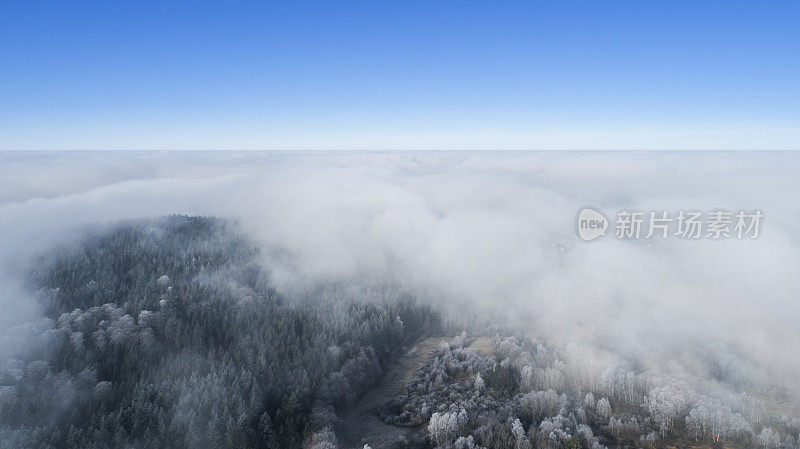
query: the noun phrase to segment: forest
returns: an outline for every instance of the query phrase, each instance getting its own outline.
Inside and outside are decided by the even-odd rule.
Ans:
[[[438,315],[409,297],[352,300],[316,291],[303,298],[281,298],[270,286],[269,273],[256,265],[256,250],[231,229],[231,224],[214,218],[175,216],[151,221],[131,221],[89,234],[77,248],[58,248],[42,256],[29,279],[48,316],[7,333],[0,372],[0,441],[3,447],[71,448],[148,447],[300,447],[313,431],[326,428],[329,416],[345,409],[380,377],[397,350],[421,333],[437,331]]]
[[[629,361],[590,364],[579,348],[554,346],[504,324],[475,321],[460,328],[441,310],[389,283],[362,290],[338,283],[314,286],[292,296],[276,292],[270,268],[259,257],[263,250],[240,233],[235,222],[211,217],[173,215],[155,219],[130,220],[88,229],[79,243],[46,250],[30,268],[27,283],[45,316],[5,333],[0,349],[0,446],[11,448],[286,448],[333,449],[337,447],[566,449],[694,447],[788,449],[800,448],[800,389],[764,388],[730,370],[720,369],[712,379],[702,378],[675,363],[658,372]],[[439,343],[400,385],[398,393],[367,412],[388,429],[407,429],[402,438],[377,441],[345,430],[352,409],[385,379],[422,338]]]

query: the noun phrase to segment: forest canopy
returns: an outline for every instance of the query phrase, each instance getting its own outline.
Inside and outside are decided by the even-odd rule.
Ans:
[[[300,298],[284,298],[271,287],[269,270],[258,264],[258,249],[236,232],[234,223],[214,218],[175,215],[158,219],[128,221],[90,231],[78,245],[58,248],[43,254],[29,276],[30,286],[46,311],[46,318],[11,330],[5,337],[0,368],[0,439],[6,447],[193,447],[297,447],[316,430],[326,428],[335,417],[378,380],[393,356],[408,340],[438,327],[439,316],[407,295],[391,292],[380,298],[352,298],[323,291]]]
[[[744,365],[720,352],[699,365],[668,358],[660,365],[646,364],[637,353],[607,353],[579,344],[558,345],[542,331],[489,320],[467,308],[454,311],[429,298],[418,299],[403,286],[377,279],[327,279],[290,289],[276,287],[273,259],[233,221],[213,217],[174,215],[86,227],[80,240],[44,250],[27,269],[27,289],[40,306],[43,317],[7,330],[0,345],[0,444],[12,448],[244,448],[255,447],[319,449],[353,448],[478,449],[588,449],[657,448],[698,445],[743,449],[796,449],[800,444],[800,388],[761,381]]]

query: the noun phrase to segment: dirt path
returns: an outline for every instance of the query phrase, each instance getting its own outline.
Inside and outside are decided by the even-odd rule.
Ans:
[[[378,386],[367,393],[358,401],[345,419],[340,437],[343,448],[361,448],[368,443],[372,449],[388,449],[395,443],[411,437],[415,430],[387,425],[376,416],[378,409],[392,397],[398,394],[406,383],[413,377],[417,369],[427,361],[432,351],[438,347],[447,338],[425,338],[416,341],[413,347],[400,357],[391,371],[385,375]]]

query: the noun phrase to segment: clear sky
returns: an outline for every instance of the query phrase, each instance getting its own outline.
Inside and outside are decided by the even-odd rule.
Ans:
[[[577,149],[800,149],[800,1],[641,1],[413,2],[299,2],[55,1],[7,0],[0,2],[0,149]]]

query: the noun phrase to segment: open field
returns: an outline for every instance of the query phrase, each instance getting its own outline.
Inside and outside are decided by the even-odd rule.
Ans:
[[[421,338],[402,356],[397,361],[395,366],[381,381],[379,385],[360,398],[352,410],[344,420],[342,436],[343,448],[361,448],[368,443],[372,449],[390,448],[396,442],[405,440],[409,441],[418,438],[418,429],[401,428],[385,424],[377,415],[377,410],[382,406],[392,397],[400,392],[405,384],[412,378],[417,369],[425,363],[433,350],[440,346],[448,338]]]

